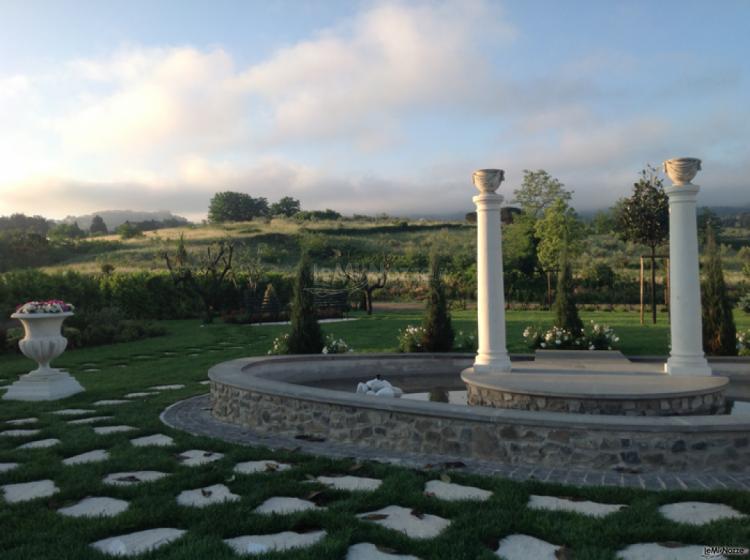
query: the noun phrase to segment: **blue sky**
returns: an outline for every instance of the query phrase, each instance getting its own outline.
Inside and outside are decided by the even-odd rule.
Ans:
[[[749,1],[714,2],[558,2],[554,1],[361,2],[53,2],[0,0],[0,215],[16,211],[59,217],[112,208],[167,209],[196,219],[204,216],[211,195],[218,190],[239,190],[274,200],[285,195],[296,196],[309,208],[331,207],[356,213],[438,214],[463,212],[471,209],[471,170],[481,167],[504,167],[507,179],[502,189],[511,199],[525,169],[544,168],[575,191],[574,205],[583,210],[607,206],[626,194],[642,166],[682,154],[703,158],[701,204],[748,204],[750,162]]]

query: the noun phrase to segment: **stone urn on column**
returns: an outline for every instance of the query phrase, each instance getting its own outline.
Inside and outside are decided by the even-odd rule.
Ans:
[[[665,366],[665,373],[676,376],[710,376],[712,372],[705,357],[702,345],[702,319],[696,208],[697,194],[701,188],[691,182],[701,167],[701,159],[684,157],[664,161],[664,170],[674,184],[665,188],[669,201],[670,289],[670,321],[671,347],[670,356]]]
[[[477,211],[477,299],[478,347],[476,358],[473,366],[473,373],[510,373],[512,366],[506,347],[505,303],[502,258],[502,238],[500,214],[503,197],[496,192],[504,178],[504,171],[499,169],[482,169],[474,172],[472,178],[475,186],[481,193],[473,198]]]
[[[73,306],[58,300],[43,302],[29,302],[21,306],[11,317],[20,321],[24,327],[25,335],[19,342],[19,348],[25,356],[37,362],[38,368],[22,376],[10,386],[3,399],[26,401],[58,400],[85,390],[68,372],[50,367],[50,362],[61,355],[67,346],[67,339],[61,335],[63,320],[73,315]]]

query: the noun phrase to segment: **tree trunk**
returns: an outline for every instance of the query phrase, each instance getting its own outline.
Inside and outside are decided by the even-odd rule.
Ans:
[[[656,275],[655,264],[656,258],[655,247],[652,246],[651,251],[651,295],[652,317],[653,324],[657,324],[656,292]]]
[[[640,295],[640,324],[643,325],[644,323],[644,264],[643,255],[640,258],[640,273],[639,277]]]
[[[372,293],[374,290],[373,288],[369,288],[365,290],[366,297],[365,302],[366,300],[366,305],[367,315],[372,315],[373,310],[372,301]]]

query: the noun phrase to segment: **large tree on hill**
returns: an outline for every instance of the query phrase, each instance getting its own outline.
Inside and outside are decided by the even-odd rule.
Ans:
[[[736,327],[733,316],[733,307],[728,295],[723,273],[721,258],[716,241],[716,234],[714,228],[709,226],[706,231],[704,274],[702,285],[702,325],[704,350],[710,355],[737,355]]]
[[[219,223],[231,221],[249,221],[257,217],[263,217],[269,215],[269,208],[267,199],[262,197],[256,198],[244,193],[227,191],[218,193],[211,198],[208,214],[209,221],[213,223]]]
[[[553,205],[558,199],[568,203],[571,199],[572,193],[564,188],[564,184],[544,170],[540,169],[535,171],[525,170],[523,180],[520,188],[514,191],[514,201],[521,206],[522,210],[535,219],[539,219],[544,214],[545,210]]]
[[[313,290],[314,284],[314,276],[309,256],[305,254],[300,260],[298,267],[294,285],[293,298],[291,308],[291,328],[288,341],[288,353],[293,354],[317,354],[321,352],[325,344],[324,337],[317,319],[317,312],[315,307]]]
[[[92,220],[91,224],[89,228],[89,233],[93,235],[100,234],[108,234],[108,229],[102,217],[98,215],[95,215]]]
[[[281,198],[278,202],[274,203],[270,206],[270,214],[274,216],[279,216],[292,217],[301,211],[301,205],[300,200],[287,196]]]
[[[669,219],[668,198],[664,190],[662,181],[658,176],[655,168],[648,166],[640,174],[640,179],[634,183],[631,197],[619,201],[617,205],[617,227],[619,235],[625,240],[647,246],[650,250],[651,272],[651,287],[650,291],[653,323],[656,323],[656,275],[655,271],[656,249],[668,239],[669,231]]]

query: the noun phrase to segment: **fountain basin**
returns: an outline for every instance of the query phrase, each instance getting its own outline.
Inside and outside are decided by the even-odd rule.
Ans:
[[[415,386],[428,387],[435,376],[456,376],[473,364],[473,354],[349,354],[246,358],[219,364],[210,369],[212,415],[218,420],[245,427],[257,434],[282,437],[313,436],[334,443],[343,443],[367,449],[378,449],[489,461],[500,464],[609,469],[624,465],[645,472],[653,471],[750,472],[750,417],[724,415],[639,417],[487,408],[358,395],[353,392],[357,382],[374,377],[377,372],[408,391],[408,379]],[[348,392],[317,387],[332,384],[350,388]]]

